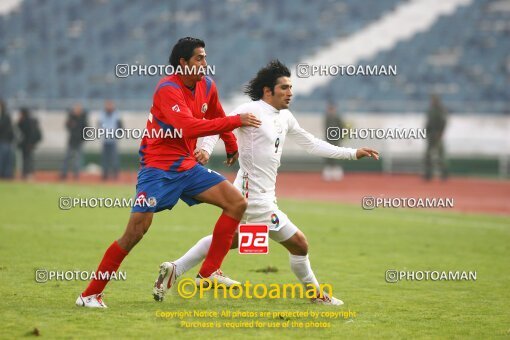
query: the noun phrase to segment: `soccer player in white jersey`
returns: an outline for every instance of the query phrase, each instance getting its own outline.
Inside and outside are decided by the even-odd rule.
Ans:
[[[306,287],[315,286],[319,292],[319,283],[312,270],[308,255],[308,244],[305,236],[277,206],[275,192],[276,179],[285,140],[287,135],[294,137],[295,141],[308,152],[320,157],[355,160],[365,157],[379,158],[377,151],[369,148],[354,149],[334,146],[317,138],[302,128],[288,108],[292,97],[292,86],[289,69],[278,60],[274,60],[259,71],[246,87],[245,92],[253,100],[240,106],[230,114],[234,115],[240,112],[252,112],[262,123],[260,128],[242,127],[237,129],[240,168],[233,185],[248,199],[248,207],[240,223],[268,224],[270,238],[284,246],[289,252],[291,270]],[[154,285],[153,294],[156,301],[162,301],[165,294],[178,277],[202,261],[208,252],[212,239],[212,234],[201,239],[182,257],[172,262],[164,262],[160,267],[160,273]],[[203,164],[208,162],[209,156],[218,140],[218,136],[209,136],[204,139],[201,149],[195,152],[196,159]],[[316,304],[342,305],[343,301],[324,294],[311,300]],[[241,283],[224,276],[221,282],[227,286]],[[237,247],[237,234],[232,243],[232,249]],[[233,157],[226,165],[232,165],[237,157]],[[201,279],[197,277],[197,285]]]

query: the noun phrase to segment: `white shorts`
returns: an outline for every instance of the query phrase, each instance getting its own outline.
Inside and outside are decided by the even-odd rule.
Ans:
[[[299,230],[290,220],[286,214],[279,210],[276,204],[271,202],[266,202],[262,203],[249,203],[246,211],[240,223],[259,223],[267,225],[269,228],[269,237],[273,240],[280,243],[287,240],[295,234]]]

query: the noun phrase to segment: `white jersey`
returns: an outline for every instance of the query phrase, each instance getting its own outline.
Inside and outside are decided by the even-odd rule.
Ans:
[[[261,99],[244,104],[235,109],[230,115],[235,115],[241,113],[253,113],[262,123],[259,128],[251,127],[242,127],[235,130],[238,141],[240,169],[237,174],[234,184],[248,200],[248,205],[258,205],[264,202],[276,202],[275,190],[277,173],[279,167],[285,141],[287,135],[294,137],[295,141],[308,152],[321,157],[343,159],[356,159],[356,149],[337,147],[317,138],[299,126],[298,122],[289,110],[278,110]],[[201,148],[211,154],[214,147],[219,138],[218,136],[210,136],[204,138]]]

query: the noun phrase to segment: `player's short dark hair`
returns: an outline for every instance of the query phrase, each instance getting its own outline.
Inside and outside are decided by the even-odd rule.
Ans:
[[[271,61],[264,67],[258,71],[256,76],[245,86],[244,93],[248,95],[252,100],[260,100],[263,96],[263,91],[264,87],[269,87],[274,95],[274,88],[277,82],[277,79],[281,77],[290,77],[291,73],[287,67],[277,59]]]
[[[180,58],[184,58],[187,62],[193,55],[194,49],[200,47],[205,48],[205,44],[203,40],[196,38],[190,37],[186,37],[178,40],[178,41],[174,46],[170,55],[169,60],[169,64],[175,68],[180,65]]]

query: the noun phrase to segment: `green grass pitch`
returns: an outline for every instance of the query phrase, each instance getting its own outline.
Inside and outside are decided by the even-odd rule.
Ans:
[[[58,196],[105,197],[131,197],[135,189],[131,186],[0,183],[1,198],[0,241],[0,319],[2,323],[0,338],[17,338],[37,332],[46,338],[116,338],[173,337],[182,338],[204,336],[255,338],[412,338],[489,338],[510,336],[510,227],[508,217],[399,209],[362,210],[360,206],[323,202],[280,200],[279,206],[308,237],[313,268],[320,281],[333,285],[335,295],[347,304],[339,308],[312,305],[305,299],[213,299],[210,294],[204,299],[184,299],[174,292],[162,303],[155,302],[151,295],[151,288],[161,261],[174,259],[211,231],[220,209],[205,205],[190,208],[181,202],[171,211],[157,213],[150,231],[126,259],[120,269],[127,272],[127,281],[112,282],[104,291],[108,310],[93,310],[75,307],[74,302],[87,283],[82,281],[63,281],[35,282],[35,269],[94,271],[107,246],[123,232],[129,213],[128,208],[58,210]],[[259,320],[266,327],[234,329],[224,327],[211,330],[182,327],[180,319],[156,317],[159,311],[204,311],[286,312],[291,311],[350,311],[356,313],[355,317],[336,319],[321,318],[314,320],[330,323],[328,328],[306,328],[271,329],[269,323],[306,322],[312,319],[292,317],[273,317],[233,319],[188,317],[187,321],[211,321],[220,323]],[[234,250],[227,257],[222,269],[233,278],[254,283],[296,283],[288,264],[288,256],[283,247],[271,241],[269,255],[240,255]],[[406,281],[392,284],[385,282],[385,271],[390,269],[406,270],[477,271],[477,281]],[[264,273],[255,271],[270,266],[278,268],[278,273]],[[184,276],[195,277],[196,268]]]

